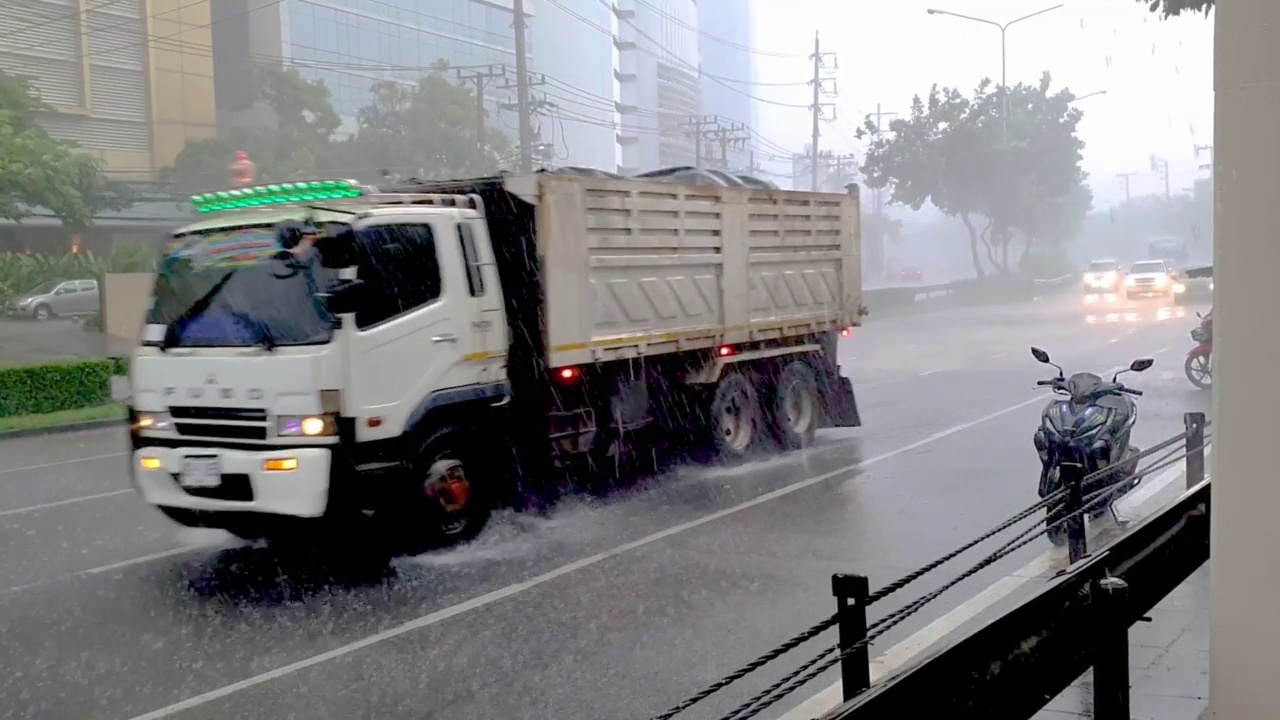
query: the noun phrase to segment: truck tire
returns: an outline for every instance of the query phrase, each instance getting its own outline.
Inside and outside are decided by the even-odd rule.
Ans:
[[[713,446],[719,458],[732,461],[745,459],[755,450],[759,443],[762,425],[761,419],[762,409],[755,385],[747,375],[739,371],[731,371],[724,374],[717,385],[710,407],[710,420]]]
[[[821,404],[815,371],[805,361],[794,361],[784,367],[773,390],[773,402],[771,423],[774,433],[782,447],[789,450],[811,445],[821,419]]]
[[[421,442],[415,458],[411,464],[402,501],[391,509],[391,527],[395,551],[418,555],[431,549],[459,544],[475,538],[485,526],[492,511],[492,482],[474,482],[483,471],[460,431],[450,429],[432,433]]]

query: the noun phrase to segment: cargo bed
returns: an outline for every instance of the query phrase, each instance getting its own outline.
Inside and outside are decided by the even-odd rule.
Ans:
[[[859,202],[856,186],[847,194],[667,184],[649,181],[548,174],[505,178],[506,190],[535,207],[534,221],[545,296],[544,335],[550,368],[742,343],[808,336],[859,324],[861,301]]]

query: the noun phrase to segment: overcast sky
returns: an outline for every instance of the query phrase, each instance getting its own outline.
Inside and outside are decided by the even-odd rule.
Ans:
[[[1077,96],[1105,89],[1107,94],[1082,100],[1081,136],[1085,143],[1084,162],[1099,208],[1123,200],[1124,188],[1116,173],[1137,172],[1131,179],[1133,194],[1163,193],[1163,180],[1150,169],[1150,153],[1168,158],[1173,192],[1188,186],[1197,175],[1194,146],[1212,144],[1212,19],[1197,15],[1162,21],[1135,0],[1068,0],[1060,8],[1008,28],[1008,83],[1035,81],[1045,69],[1052,73],[1055,85],[1067,85]],[[823,147],[845,152],[855,148],[853,129],[879,102],[885,112],[906,110],[912,95],[926,92],[932,83],[972,88],[984,75],[998,81],[1000,72],[1000,33],[997,28],[960,19],[925,13],[929,6],[1002,23],[1057,4],[1054,0],[753,0],[755,11],[753,47],[766,52],[805,55],[812,50],[815,29],[820,25],[823,50],[838,53],[838,121],[824,125]],[[763,84],[802,81],[813,73],[804,57],[756,56],[757,97],[779,103],[808,104],[810,91],[803,87],[770,87]],[[808,141],[810,126],[807,110],[760,103],[757,129],[771,141],[798,148]]]

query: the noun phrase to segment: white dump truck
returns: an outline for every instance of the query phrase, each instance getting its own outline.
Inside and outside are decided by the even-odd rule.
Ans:
[[[378,189],[349,181],[288,183],[210,193],[192,198],[201,219],[175,232],[167,244],[129,379],[116,392],[130,403],[132,479],[144,500],[184,525],[223,528],[242,536],[283,539],[328,521],[374,522],[413,547],[456,542],[476,534],[495,506],[544,502],[563,491],[563,478],[607,476],[626,458],[650,458],[657,448],[681,446],[739,460],[766,448],[802,448],[820,427],[860,425],[852,387],[837,366],[836,343],[861,317],[858,195],[680,184],[545,172],[447,183],[412,182]]]

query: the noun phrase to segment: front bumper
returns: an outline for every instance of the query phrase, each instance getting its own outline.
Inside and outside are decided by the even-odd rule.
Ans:
[[[135,450],[131,457],[131,475],[138,491],[146,502],[153,505],[194,510],[262,513],[304,518],[321,517],[325,512],[329,501],[334,454],[330,448],[268,448],[253,450],[201,447],[161,447],[149,446]],[[190,456],[216,457],[221,467],[220,483],[216,487],[187,489],[178,481],[186,458]],[[265,470],[266,460],[296,459],[296,469],[284,471]]]
[[[0,306],[0,315],[15,317],[30,317],[33,311],[34,303],[30,303],[21,305],[10,303]]]

